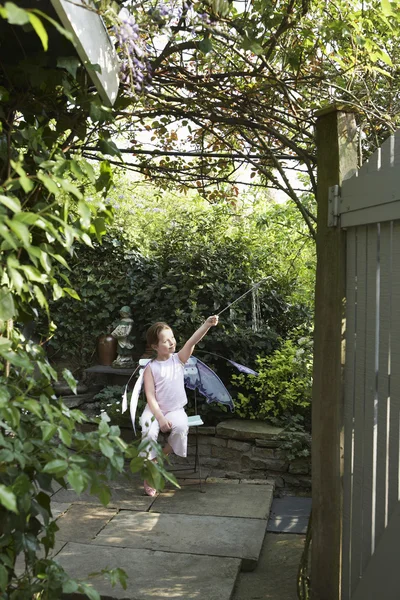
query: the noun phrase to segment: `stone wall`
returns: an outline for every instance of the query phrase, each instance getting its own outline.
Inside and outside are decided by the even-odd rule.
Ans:
[[[276,494],[295,493],[299,495],[310,494],[311,488],[311,457],[288,459],[287,452],[282,446],[287,444],[288,440],[300,442],[299,447],[311,449],[311,436],[304,434],[289,434],[281,428],[271,426],[262,421],[231,419],[219,423],[216,427],[202,426],[198,428],[198,436],[199,454],[204,476],[222,478],[246,480],[274,480]],[[71,393],[67,386],[58,386],[57,393],[63,396],[63,401],[71,408],[79,407],[89,416],[95,416],[99,411],[99,403],[94,401],[93,397],[99,390],[93,386],[89,389],[85,386],[79,386],[78,395],[63,395]],[[129,443],[135,438],[131,425],[126,428],[121,426],[121,437]],[[188,458],[193,458],[195,451],[195,433],[191,428],[189,436]],[[173,456],[173,464],[183,465],[189,461]],[[130,421],[128,412],[126,422]]]
[[[270,479],[274,480],[276,492],[284,493],[289,491],[299,493],[310,493],[311,487],[311,457],[288,460],[286,451],[281,448],[282,444],[288,441],[288,434],[283,429],[271,426],[263,422],[240,420],[234,419],[222,422],[215,427],[202,426],[198,428],[198,436],[199,454],[202,468],[208,472],[209,476],[251,480]],[[191,431],[189,437],[189,457],[193,457],[195,452],[195,434]],[[302,447],[311,447],[311,437],[303,434]],[[174,457],[174,462],[184,464],[184,461]]]

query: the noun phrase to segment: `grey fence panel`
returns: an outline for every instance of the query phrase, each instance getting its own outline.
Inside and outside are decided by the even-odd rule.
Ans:
[[[367,308],[366,312],[365,329],[366,342],[365,347],[365,397],[358,400],[363,404],[364,419],[363,448],[362,456],[363,472],[361,495],[362,499],[361,562],[361,576],[370,558],[374,541],[375,517],[375,502],[374,491],[376,483],[376,446],[375,411],[377,399],[377,383],[379,328],[378,322],[379,318],[379,295],[378,290],[379,280],[378,260],[379,244],[379,225],[367,225],[367,236],[366,273],[367,280],[366,285],[366,300]],[[353,581],[353,591],[359,582]]]
[[[400,413],[400,298],[400,221],[396,221],[393,225],[392,244],[392,258],[391,297],[392,311],[391,319],[392,325],[391,339],[390,368],[390,405],[389,428],[389,446],[388,450],[389,454],[388,475],[388,514],[391,515],[396,508],[400,499],[399,488],[399,465]]]
[[[391,588],[386,590],[384,579],[372,582],[370,570],[376,575],[379,564],[386,578],[385,553],[394,553],[394,536],[388,529],[393,527],[398,531],[399,519],[400,478],[399,474],[400,430],[400,221],[350,227],[347,232],[346,344],[344,438],[342,593],[342,600],[375,599],[377,594],[387,594],[387,599],[400,598],[400,576],[390,576]],[[388,554],[387,565],[393,562]]]
[[[367,308],[367,296],[366,292],[367,284],[366,262],[367,254],[367,227],[359,227],[357,231],[357,264],[356,268],[357,278],[357,313],[356,336],[355,374],[354,395],[354,420],[353,424],[354,446],[352,459],[353,467],[353,484],[351,513],[352,517],[351,522],[350,577],[349,588],[353,591],[361,575],[362,535],[363,520],[362,509],[363,460],[364,448],[364,409],[365,387],[365,346],[366,342],[365,327]]]
[[[346,375],[344,421],[344,444],[343,509],[342,594],[342,600],[350,600],[351,596],[350,582],[351,566],[351,540],[353,489],[353,465],[354,443],[354,413],[355,391],[355,365],[357,345],[357,298],[357,228],[351,228],[348,232],[346,241],[347,247],[346,290]]]
[[[375,480],[375,545],[381,536],[388,522],[388,488],[389,442],[390,394],[390,361],[392,326],[392,291],[391,287],[392,275],[392,240],[393,222],[380,224],[380,238],[378,264],[379,280],[379,345],[377,383],[377,405],[375,409],[376,420],[374,442],[376,475]]]

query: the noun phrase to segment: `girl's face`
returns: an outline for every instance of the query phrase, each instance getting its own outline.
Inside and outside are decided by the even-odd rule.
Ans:
[[[168,328],[169,329],[163,329],[159,334],[158,341],[158,345],[153,345],[153,349],[157,352],[157,358],[160,360],[166,360],[175,352],[176,346],[176,341],[174,337],[172,330]]]

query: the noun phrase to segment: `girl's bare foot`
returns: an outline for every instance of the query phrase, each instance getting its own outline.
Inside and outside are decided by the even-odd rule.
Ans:
[[[148,481],[144,481],[144,490],[147,495],[152,497],[156,495],[157,491],[156,489],[151,487],[147,482]]]

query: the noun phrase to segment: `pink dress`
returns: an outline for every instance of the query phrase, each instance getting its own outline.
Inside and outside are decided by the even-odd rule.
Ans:
[[[172,424],[172,429],[168,438],[168,442],[176,455],[186,457],[187,451],[188,420],[184,407],[187,403],[187,398],[184,385],[184,366],[179,359],[178,354],[176,353],[165,361],[160,361],[154,360],[149,363],[146,368],[150,368],[154,379],[156,399],[163,414]],[[152,442],[156,442],[160,431],[159,424],[152,413],[147,404],[140,419],[140,424],[142,431],[142,439],[147,439]],[[155,458],[156,454],[150,444],[148,456],[151,459]]]

